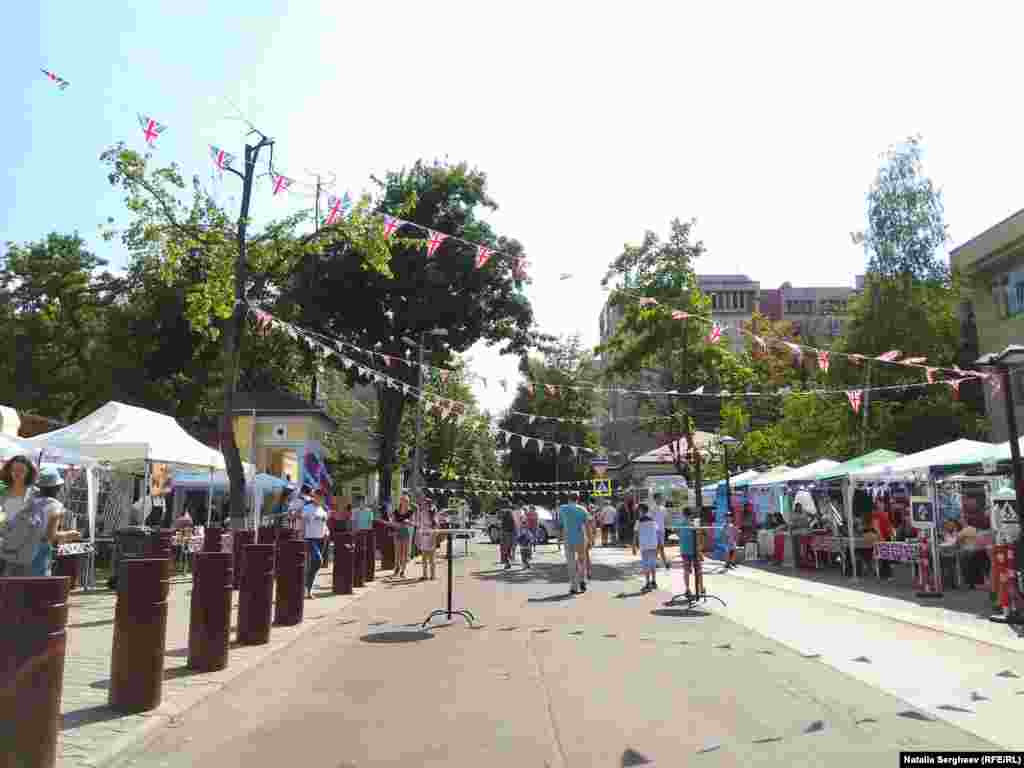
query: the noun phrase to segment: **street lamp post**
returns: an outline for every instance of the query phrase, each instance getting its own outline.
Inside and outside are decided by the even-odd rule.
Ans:
[[[721,437],[720,442],[723,447],[723,459],[725,474],[727,513],[732,511],[730,478],[729,475],[730,471],[728,457],[728,449],[730,445],[736,445],[740,442],[735,438],[727,435]]]
[[[1021,511],[1024,500],[1024,467],[1021,463],[1018,428],[1015,411],[1015,406],[1012,388],[1012,368],[1024,365],[1024,345],[1010,345],[1001,352],[984,355],[975,362],[979,366],[993,366],[998,370],[1003,387],[1003,397],[1005,406],[1012,468],[1016,498],[1015,508],[1018,516],[1018,524],[1023,523]],[[1016,566],[1018,571],[1021,560],[1021,549],[1024,544],[1024,527],[1020,527],[1020,532],[1015,546]]]
[[[443,328],[437,328],[430,331],[421,332],[418,343],[409,337],[403,336],[401,341],[414,348],[418,347],[418,403],[415,434],[414,454],[411,481],[412,496],[414,500],[419,489],[420,479],[422,451],[421,442],[423,418],[424,357],[425,353],[425,339],[428,334],[436,336],[446,336],[448,332]]]

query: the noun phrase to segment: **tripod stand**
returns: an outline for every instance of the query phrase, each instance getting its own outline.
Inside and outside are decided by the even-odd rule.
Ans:
[[[463,617],[472,628],[476,617],[468,610],[453,610],[452,606],[453,600],[453,557],[454,537],[455,533],[473,535],[474,531],[463,529],[442,529],[429,532],[446,534],[447,540],[448,579],[447,592],[447,608],[433,611],[421,625],[425,628],[435,616],[447,615],[447,621],[451,621],[453,615],[458,615]]]
[[[703,531],[698,530],[694,532],[696,538],[695,555],[693,559],[694,577],[694,593],[685,593],[673,595],[671,599],[663,604],[667,607],[676,607],[685,601],[687,610],[691,609],[700,602],[705,602],[709,599],[714,599],[721,603],[723,607],[727,607],[725,601],[714,595],[707,594],[703,583],[703,552],[704,536]],[[685,531],[681,530],[680,539]]]

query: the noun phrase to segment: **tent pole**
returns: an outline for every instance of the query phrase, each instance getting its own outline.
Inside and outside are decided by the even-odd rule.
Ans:
[[[853,513],[852,506],[854,487],[852,479],[849,476],[845,481],[843,496],[848,528],[848,545],[850,561],[850,570],[852,581],[859,582],[856,559],[855,532],[853,521]]]
[[[212,465],[209,469],[208,488],[208,506],[207,527],[212,527],[213,519],[213,469]]]
[[[142,493],[141,497],[142,525],[145,525],[149,515],[146,502],[150,497],[151,467],[150,461],[147,458],[144,462],[144,475]]]

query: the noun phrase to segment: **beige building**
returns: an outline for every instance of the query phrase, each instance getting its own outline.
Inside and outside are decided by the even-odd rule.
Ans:
[[[745,275],[698,275],[698,285],[702,293],[708,295],[711,301],[712,319],[723,328],[723,342],[727,342],[736,353],[746,350],[746,337],[741,331],[744,323],[749,323],[755,311],[759,311],[761,294],[760,283],[751,279]]]
[[[1024,210],[1021,210],[953,250],[951,254],[951,267],[963,276],[968,297],[961,307],[961,322],[965,357],[998,352],[1012,344],[1024,344]],[[990,419],[993,441],[1000,442],[1009,439],[1003,400],[998,397],[993,407],[990,389],[986,386],[986,410]],[[1013,389],[1018,427],[1024,424],[1024,369],[1013,376]]]
[[[827,346],[830,340],[841,336],[848,320],[850,301],[858,291],[852,287],[795,287],[787,281],[778,289],[761,291],[761,313],[773,320],[792,323],[794,335]]]

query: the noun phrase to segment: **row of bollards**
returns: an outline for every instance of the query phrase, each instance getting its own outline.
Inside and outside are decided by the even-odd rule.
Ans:
[[[195,554],[188,638],[188,667],[200,673],[226,669],[229,661],[233,587],[239,587],[237,640],[241,644],[268,644],[272,625],[293,626],[301,623],[304,615],[306,542],[289,529],[259,529],[259,543],[253,543],[254,531],[233,531],[231,552],[221,552],[221,530],[207,529],[203,551]],[[0,743],[0,768],[51,768],[56,765],[70,585],[69,577],[0,578]],[[173,560],[171,531],[155,532],[143,557],[120,561],[112,648],[109,705],[118,712],[135,713],[157,708],[162,700],[168,609]],[[375,538],[384,552],[383,568],[394,551],[388,528],[382,526],[373,531],[332,531],[336,554],[332,582],[333,594],[347,594],[374,578]]]

